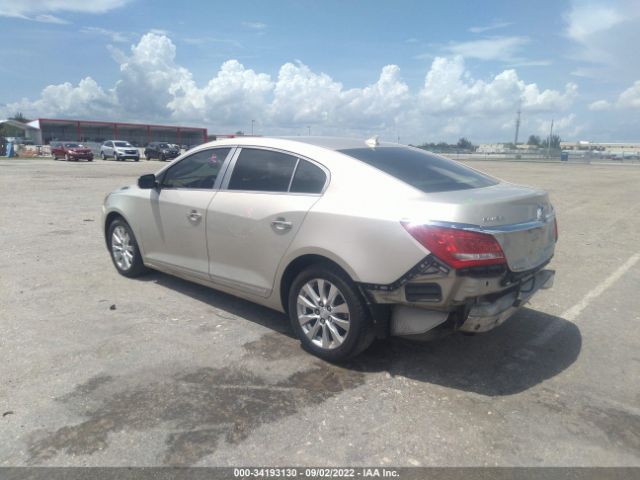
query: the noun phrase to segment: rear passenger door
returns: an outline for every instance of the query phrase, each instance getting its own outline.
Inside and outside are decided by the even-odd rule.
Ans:
[[[235,154],[221,189],[210,204],[207,214],[207,240],[210,264],[209,273],[213,281],[255,295],[267,297],[273,288],[275,273],[282,258],[296,234],[308,211],[319,198],[325,187],[328,179],[327,172],[317,164],[286,152],[253,147],[239,149]]]

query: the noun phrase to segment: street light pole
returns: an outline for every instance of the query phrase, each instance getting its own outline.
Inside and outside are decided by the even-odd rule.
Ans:
[[[254,125],[255,121],[253,118],[251,121],[251,134],[253,137],[254,133]]]
[[[307,126],[308,130],[308,135],[311,136],[311,127],[309,126]]]

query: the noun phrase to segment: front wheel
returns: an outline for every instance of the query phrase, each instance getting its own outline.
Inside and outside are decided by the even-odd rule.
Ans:
[[[103,161],[106,161],[107,158],[104,152],[102,152],[101,151],[100,156]]]
[[[370,345],[374,338],[368,310],[362,297],[351,279],[338,268],[328,265],[317,264],[309,267],[301,272],[294,280],[289,291],[288,310],[291,323],[304,348],[322,359],[333,362],[345,360],[362,352]]]
[[[109,225],[107,236],[108,240],[108,245],[112,260],[118,272],[124,276],[131,278],[137,277],[149,271],[144,265],[141,256],[135,237],[130,227],[124,219],[118,218]]]

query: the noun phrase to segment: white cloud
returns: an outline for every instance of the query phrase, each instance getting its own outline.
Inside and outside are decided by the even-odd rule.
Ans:
[[[54,12],[103,13],[122,6],[129,2],[129,0],[20,0],[0,0],[0,16],[10,17],[41,21],[49,20],[49,23],[59,23],[65,21],[49,15]]]
[[[520,36],[496,36],[482,39],[463,42],[452,42],[445,47],[445,51],[452,55],[460,55],[466,58],[474,58],[482,60],[493,60],[510,61],[518,58],[518,52],[530,41],[528,37]]]
[[[520,101],[523,109],[532,112],[543,112],[567,109],[575,99],[578,87],[572,83],[566,84],[564,93],[554,90],[542,90],[534,83],[527,84],[518,78],[516,71],[512,69],[503,71],[488,82],[472,79],[465,67],[463,58],[458,56],[453,58],[445,58],[439,57],[434,60],[425,80],[424,87],[420,93],[421,106],[428,111],[437,114],[456,112],[464,112],[476,114],[490,114],[496,112],[514,112]]]
[[[43,23],[62,24],[69,24],[69,22],[65,20],[55,16],[48,14],[39,14],[34,17],[33,20],[39,22]]]
[[[75,86],[69,83],[48,86],[34,102],[26,99],[4,106],[5,115],[21,110],[27,116],[74,117],[167,123],[176,122],[207,126],[218,132],[245,129],[256,119],[263,134],[288,134],[305,132],[308,124],[315,134],[368,135],[376,133],[394,141],[399,134],[404,141],[455,140],[459,134],[478,140],[508,139],[518,105],[521,101],[523,115],[523,131],[537,129],[540,122],[569,109],[577,96],[577,86],[569,82],[562,91],[542,88],[519,78],[516,70],[508,69],[488,79],[476,79],[466,67],[462,56],[436,58],[426,73],[423,88],[413,92],[404,81],[397,65],[384,65],[375,81],[362,87],[345,89],[341,82],[298,61],[281,65],[276,78],[246,67],[236,60],[226,60],[205,84],[197,84],[191,72],[176,62],[176,45],[166,36],[147,32],[127,53],[110,46],[111,55],[119,66],[119,78],[111,88],[104,88],[88,76]]]
[[[637,46],[640,42],[640,31],[637,27],[640,17],[640,3],[636,0],[572,0],[570,9],[565,15],[565,35],[573,44],[568,56],[580,65],[574,70],[574,75],[604,79],[635,79],[640,68],[640,58],[637,54]]]
[[[620,94],[616,103],[616,106],[620,108],[640,108],[640,80],[638,80],[630,87],[624,91]]]
[[[611,103],[605,100],[599,100],[593,102],[589,104],[588,109],[592,111],[603,111],[607,110],[611,108]]]
[[[116,31],[99,27],[88,26],[90,27],[81,27],[80,32],[86,34],[104,36],[108,38],[113,42],[118,43],[125,43],[131,40],[132,34],[126,32]]]
[[[512,25],[512,22],[503,22],[497,21],[488,25],[482,26],[477,26],[469,28],[469,32],[474,33],[482,33],[488,31],[504,28]]]
[[[266,24],[262,22],[242,22],[242,25],[247,28],[255,30],[263,30],[267,28]]]

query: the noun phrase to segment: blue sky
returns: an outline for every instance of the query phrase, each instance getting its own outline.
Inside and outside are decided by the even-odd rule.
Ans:
[[[309,125],[315,134],[371,135],[411,142],[454,140],[464,135],[476,142],[513,140],[515,110],[522,105],[522,137],[545,133],[552,118],[562,138],[602,141],[640,141],[640,58],[635,51],[640,42],[640,3],[629,0],[605,0],[536,2],[315,1],[170,2],[141,0],[0,0],[0,73],[0,117],[20,111],[34,117],[96,118],[205,126],[216,132],[249,131],[252,118],[259,134],[305,134]]]

